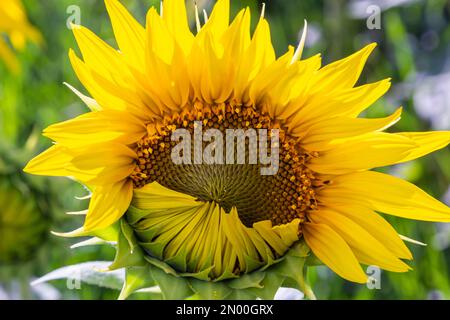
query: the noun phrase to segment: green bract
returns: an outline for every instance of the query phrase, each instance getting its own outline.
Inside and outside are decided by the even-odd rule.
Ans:
[[[296,288],[302,291],[310,298],[314,298],[312,291],[305,282],[306,262],[311,253],[303,241],[299,241],[290,248],[286,255],[270,266],[253,271],[235,278],[219,281],[212,281],[207,279],[206,273],[193,274],[179,273],[167,263],[150,256],[140,246],[132,229],[124,217],[111,227],[95,232],[84,232],[80,229],[70,233],[60,234],[67,237],[92,236],[92,240],[84,242],[80,244],[88,245],[94,242],[99,243],[101,239],[105,244],[115,240],[116,255],[114,260],[108,269],[110,271],[123,268],[126,270],[125,282],[118,299],[126,299],[133,293],[141,289],[157,286],[161,289],[163,299],[186,299],[190,298],[203,299],[273,299],[277,290],[282,286]]]

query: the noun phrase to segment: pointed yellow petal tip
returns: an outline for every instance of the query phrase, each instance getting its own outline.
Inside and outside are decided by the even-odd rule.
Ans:
[[[373,51],[378,45],[376,42],[373,42],[369,44],[364,47],[363,50],[367,52],[369,54],[371,54]]]
[[[23,168],[23,172],[30,174],[37,175],[45,175],[45,172],[44,174],[40,174],[41,169],[39,163],[37,163],[36,158],[33,158],[33,159],[29,161],[25,167]]]
[[[367,45],[361,49],[357,52],[352,55],[354,56],[358,56],[362,57],[362,58],[365,62],[371,54],[378,45],[376,42],[374,42]],[[389,81],[392,79],[390,78],[385,79]]]
[[[32,168],[31,164],[30,166],[31,161],[23,168],[23,172],[30,174],[33,174]]]
[[[72,48],[69,48],[68,55],[71,62],[73,66],[74,64],[74,59],[78,58],[77,54],[75,52]]]

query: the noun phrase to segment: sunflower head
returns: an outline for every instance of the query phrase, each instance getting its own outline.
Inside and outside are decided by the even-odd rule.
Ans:
[[[196,294],[203,297],[222,298],[256,297],[271,298],[280,285],[298,287],[313,298],[302,274],[308,257],[314,255],[339,275],[351,281],[363,283],[368,279],[360,264],[377,265],[386,270],[403,273],[411,268],[403,261],[413,258],[401,238],[377,212],[421,220],[450,221],[450,209],[418,188],[397,178],[369,170],[415,159],[447,145],[450,140],[450,132],[383,133],[400,119],[401,108],[385,118],[365,119],[358,116],[390,88],[390,79],[356,86],[364,65],[376,44],[370,44],[349,57],[322,67],[320,55],[302,60],[305,31],[297,49],[291,47],[278,59],[272,46],[269,25],[262,14],[253,35],[250,31],[250,8],[242,9],[230,24],[228,0],[219,0],[203,25],[196,13],[196,33],[190,30],[183,0],[164,0],[160,14],[154,7],[148,11],[145,27],[141,26],[117,0],[105,0],[119,49],[113,48],[84,27],[74,26],[74,33],[82,54],[82,60],[72,51],[68,55],[78,77],[92,96],[88,97],[73,88],[91,111],[74,119],[50,126],[43,133],[56,143],[28,164],[25,170],[35,174],[72,177],[89,187],[92,193],[84,227],[64,236],[92,236],[117,243],[117,256],[110,269],[127,267],[127,280],[121,297],[126,297],[134,290],[155,284],[161,286],[164,296],[182,298]]]

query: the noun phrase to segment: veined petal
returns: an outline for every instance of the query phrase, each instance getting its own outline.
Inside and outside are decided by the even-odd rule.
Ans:
[[[406,264],[399,259],[367,231],[347,217],[332,210],[326,209],[321,209],[323,210],[312,211],[308,216],[313,223],[322,224],[326,224],[341,236],[350,247],[359,261],[367,265],[376,265],[384,269],[395,272],[405,272],[410,269]]]
[[[258,74],[255,78],[250,87],[249,94],[250,101],[255,104],[257,104],[261,102],[269,88],[278,82],[280,78],[282,78],[287,70],[291,65],[291,61],[294,54],[294,49],[291,45],[287,52],[282,56],[276,60]]]
[[[201,76],[200,89],[203,100],[209,103],[223,103],[230,97],[233,87],[233,72],[225,62],[223,55],[218,52],[219,49],[213,39],[213,35],[207,33],[205,37],[204,50],[204,60],[202,64],[203,67]]]
[[[157,56],[162,59],[165,63],[170,64],[172,61],[173,54],[175,46],[174,40],[172,35],[161,17],[160,17],[155,8],[152,7],[148,12],[146,18],[146,23],[148,46],[148,54]]]
[[[133,194],[133,184],[131,180],[123,180],[112,184],[100,187],[96,187],[91,198],[87,216],[84,226],[84,231],[92,231],[108,227],[121,218],[128,208],[131,202]]]
[[[192,46],[194,39],[192,32],[190,31],[186,11],[185,0],[164,0],[163,3],[164,7],[163,8],[164,13],[163,18],[168,28],[182,49],[186,56],[188,55]]]
[[[180,44],[175,40],[163,21],[154,8],[151,8],[147,15],[148,47],[146,58],[147,62],[145,76],[142,80],[143,85],[150,94],[153,100],[161,102],[159,106],[162,113],[166,113],[172,110],[178,111],[185,106],[189,97],[190,89],[189,77],[187,69],[187,61]]]
[[[236,77],[236,81],[234,91],[235,98],[239,101],[245,103],[249,102],[248,89],[251,81],[256,77],[259,72],[275,61],[275,53],[272,45],[269,24],[263,17],[259,22],[257,26],[249,47],[243,57]]]
[[[371,83],[354,88],[344,93],[340,96],[341,102],[341,107],[339,110],[343,116],[357,117],[361,112],[365,110],[382,97],[390,89],[391,85],[391,78],[387,78],[374,83]]]
[[[389,165],[401,161],[416,144],[411,140],[401,136],[380,132],[377,132],[359,136],[353,139],[341,139],[340,143],[334,143],[332,149],[321,152],[317,158],[313,158],[308,166],[313,170],[320,173],[329,174],[343,174],[359,170],[365,170]]]
[[[152,102],[148,100],[148,96],[146,92],[142,92],[139,87],[132,88],[125,86],[105,77],[94,69],[91,68],[85,63],[78,58],[72,50],[70,50],[69,55],[72,65],[77,75],[82,83],[91,94],[101,107],[101,109],[109,109],[127,111],[131,113],[135,116],[145,121],[151,120],[156,114],[153,107]]]
[[[276,83],[276,87],[270,90],[269,92],[271,107],[273,109],[272,114],[279,119],[285,119],[287,125],[291,125],[291,118],[296,118],[297,114],[302,112],[306,102],[309,107],[309,100],[311,96],[309,93],[311,86],[310,80],[321,67],[322,59],[321,55],[317,54],[307,59],[290,63],[290,69],[294,71],[294,73],[290,72],[284,74],[282,79]],[[284,81],[284,85],[280,83]],[[315,111],[311,110],[308,113]]]
[[[367,279],[367,275],[363,271],[360,265],[349,246],[347,244],[335,231],[328,226],[323,224],[303,223],[303,230],[304,236],[307,244],[318,258],[340,276],[348,280],[359,283],[366,283]]]
[[[201,34],[205,30],[209,30],[214,36],[219,42],[229,25],[230,15],[230,0],[218,0],[215,5],[212,12],[210,17],[209,17],[208,21],[201,30]]]
[[[146,70],[144,79],[146,88],[151,94],[155,101],[160,100],[161,102],[159,106],[162,113],[172,110],[179,111],[184,105],[189,94],[190,87],[187,83],[189,79],[186,68],[186,63],[185,56],[179,44],[175,40],[162,19],[157,13],[155,9],[151,8],[147,15],[147,44],[148,48],[146,58]]]
[[[371,43],[359,51],[346,58],[337,61],[326,66],[320,70],[317,75],[312,81],[316,86],[311,87],[321,91],[328,92],[344,89],[342,88],[352,88],[356,83],[362,71],[369,56],[376,46],[376,43]]]
[[[131,175],[136,165],[135,160],[137,157],[134,151],[130,149],[126,146],[118,143],[103,143],[70,150],[73,155],[73,159],[71,161],[73,168],[67,169],[75,175],[79,174],[88,173],[93,176],[88,182],[94,185],[100,185],[114,183]]]
[[[51,147],[30,161],[24,169],[25,172],[37,175],[69,177],[73,177],[80,181],[85,183],[94,178],[91,172],[86,172],[78,171],[71,163],[74,157],[66,147],[56,144]]]
[[[401,162],[405,162],[419,158],[428,154],[435,151],[445,147],[450,143],[450,131],[438,131],[436,132],[412,132],[394,133],[397,135],[405,137],[413,141],[417,144],[417,147],[411,150],[407,157],[403,158]]]
[[[157,183],[153,182],[135,191],[131,207],[127,214],[128,221],[133,225],[144,246],[155,256],[168,260],[170,265],[175,265],[184,272],[188,269],[200,271],[209,269],[208,273],[218,278],[233,276],[237,262],[244,272],[252,271],[262,266],[264,262],[273,263],[276,257],[274,252],[283,255],[298,239],[298,233],[299,219],[295,219],[288,224],[273,227],[271,221],[259,221],[251,227],[246,227],[241,221],[235,207],[228,214],[218,204],[211,202],[202,202],[191,196],[165,188]]]
[[[302,139],[302,146],[307,149],[313,151],[322,151],[333,147],[332,142],[340,139],[347,138],[376,131],[381,131],[386,129],[398,122],[400,119],[402,108],[399,108],[391,115],[385,118],[375,119],[340,117],[332,118],[327,120],[319,121],[309,127]]]
[[[410,161],[446,146],[450,143],[450,132],[443,131],[441,132],[427,132],[390,134],[378,132],[347,140],[345,139],[338,139],[329,143],[325,149],[331,148],[323,152],[320,157],[316,158],[311,161],[311,168],[321,173],[332,174],[340,174],[363,169],[368,169]],[[315,151],[320,151],[320,144]],[[353,156],[348,157],[349,153]]]
[[[124,99],[120,98],[115,94],[110,93],[93,79],[91,71],[87,65],[80,59],[78,58],[73,50],[69,50],[69,58],[71,62],[73,68],[76,74],[80,81],[102,108],[103,109],[127,110],[128,104]]]
[[[145,63],[145,31],[144,29],[118,0],[105,0],[106,7],[110,16],[116,40],[121,51],[127,59],[130,64],[137,68],[142,68]]]
[[[24,171],[28,173],[37,175],[56,176],[67,176],[69,175],[66,169],[68,163],[72,160],[72,156],[65,152],[65,148],[59,145],[54,145],[34,158],[28,163],[24,169]]]
[[[378,82],[368,84],[353,88],[337,91],[339,92],[328,91],[324,91],[314,94],[307,91],[307,95],[302,95],[291,103],[290,109],[297,110],[286,123],[293,135],[301,137],[304,133],[306,128],[313,123],[336,117],[348,117],[355,118],[364,110],[370,106],[386,93],[391,86],[390,79],[385,79]]]
[[[224,101],[229,98],[231,91],[232,91],[237,79],[239,71],[239,67],[244,56],[251,43],[250,28],[250,9],[246,8],[240,12],[225,33],[222,39],[222,43],[224,48],[223,58],[221,63],[225,65],[224,72],[225,70],[222,86],[230,87],[229,90],[222,90],[223,95],[216,100],[220,101]]]
[[[63,145],[72,147],[76,147],[103,142],[114,141],[129,145],[134,143],[141,139],[146,134],[146,128],[143,122],[128,113],[112,110],[103,110],[105,111],[92,112],[82,115],[74,119],[59,123],[53,125],[44,130],[43,135]]]
[[[318,198],[325,203],[329,201],[339,204],[344,204],[350,201],[364,206],[368,206],[374,210],[393,215],[410,219],[418,220],[442,222],[450,222],[450,208],[445,205],[414,185],[399,178],[376,172],[368,171],[366,172],[360,172],[339,176],[332,179],[332,184],[321,190]]]
[[[121,86],[128,87],[132,78],[126,64],[124,63],[123,58],[118,51],[114,49],[87,28],[80,26],[76,26],[73,30],[74,35],[83,57],[84,62],[91,68],[95,68],[96,72],[100,74],[108,80]]]
[[[412,259],[412,255],[394,228],[384,219],[378,214],[371,209],[351,202],[345,204],[335,204],[332,202],[328,202],[326,207],[334,211],[341,213],[362,227],[399,258],[411,260]]]

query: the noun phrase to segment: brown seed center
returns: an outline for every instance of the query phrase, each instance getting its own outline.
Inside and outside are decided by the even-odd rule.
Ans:
[[[286,224],[296,218],[304,219],[306,211],[316,208],[315,191],[316,178],[306,165],[311,156],[299,147],[297,140],[286,134],[284,128],[266,114],[249,107],[240,107],[229,104],[195,108],[167,119],[150,134],[139,142],[136,149],[138,156],[136,169],[131,177],[137,189],[155,181],[170,189],[188,194],[202,201],[214,201],[228,211],[233,207],[237,208],[241,221],[250,228],[256,221],[271,220],[274,225]],[[210,129],[218,129],[225,137],[227,129],[268,129],[267,146],[268,153],[274,150],[279,153],[279,166],[275,175],[261,175],[261,168],[268,166],[259,160],[252,164],[249,160],[254,152],[260,152],[260,144],[256,149],[249,147],[250,139],[245,139],[245,164],[175,164],[171,158],[172,150],[179,142],[171,140],[172,132],[176,129],[186,129],[193,137],[197,121],[201,121],[203,131]],[[279,129],[279,146],[272,148],[270,136],[271,129]],[[194,159],[194,142],[192,141],[191,152]],[[230,148],[228,143],[224,149]],[[204,142],[203,148],[209,143]]]

